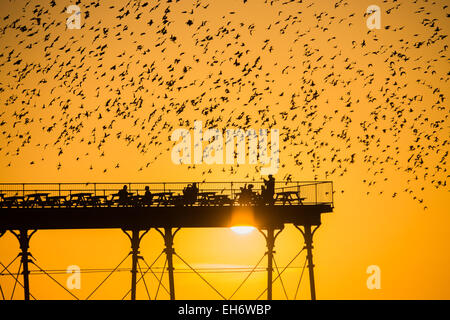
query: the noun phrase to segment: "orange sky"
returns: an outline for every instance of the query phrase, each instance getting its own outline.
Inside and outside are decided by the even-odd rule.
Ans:
[[[57,1],[55,8],[42,1],[1,2],[0,104],[0,182],[67,182],[220,181],[261,179],[258,166],[207,165],[174,165],[170,159],[170,133],[181,126],[191,130],[194,120],[202,120],[204,127],[280,129],[280,169],[275,178],[282,181],[289,173],[294,180],[333,180],[335,192],[335,212],[323,216],[323,224],[315,235],[314,254],[318,299],[448,299],[450,295],[448,213],[447,162],[449,128],[447,103],[448,81],[448,11],[445,1],[358,1],[248,2],[236,1],[163,2],[153,10],[156,1],[136,1],[121,10],[129,1],[102,1],[98,7],[90,6],[91,1],[81,1],[82,29],[66,31],[67,7],[71,1]],[[119,230],[83,230],[75,231],[40,231],[33,236],[30,250],[41,268],[60,270],[76,264],[82,268],[114,268],[130,250],[129,241]],[[175,250],[191,264],[199,268],[254,266],[266,250],[263,238],[258,232],[240,236],[227,229],[208,230],[184,229],[175,238]],[[175,273],[177,299],[215,299],[220,297],[192,273]],[[276,241],[277,264],[284,267],[303,246],[301,235],[294,227],[288,225]],[[130,272],[117,272],[92,298],[120,300],[129,288]],[[72,298],[44,275],[31,275],[31,293],[39,299]],[[243,273],[208,273],[204,276],[228,297],[247,274]],[[265,288],[267,274],[258,271],[233,298],[254,299]],[[141,251],[148,264],[153,261],[164,247],[160,236],[154,229],[144,237]],[[0,239],[0,262],[7,264],[19,253],[16,239],[9,232]],[[83,273],[81,289],[72,292],[84,299],[107,274]],[[368,32],[364,11],[370,5],[380,5],[382,29]],[[381,267],[381,290],[369,290],[366,286],[368,265]],[[292,267],[282,277],[292,299],[301,269]],[[4,275],[0,279],[5,295],[11,295],[13,281]],[[306,272],[299,291],[299,299],[309,299]],[[275,283],[274,298],[285,298],[280,283]],[[157,282],[149,275],[147,282],[153,298]],[[145,286],[138,284],[138,298],[146,299]],[[305,259],[303,254],[293,265],[301,268]],[[67,274],[55,275],[64,284]],[[177,259],[174,264],[180,270],[185,267]],[[16,288],[16,298],[22,298],[21,288]],[[164,289],[157,296],[167,300]],[[42,8],[39,24],[34,19]],[[131,267],[131,258],[122,267]],[[155,265],[162,268],[164,259]]]

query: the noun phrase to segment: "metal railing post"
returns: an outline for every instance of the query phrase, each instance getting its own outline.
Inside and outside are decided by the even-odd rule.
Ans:
[[[331,202],[333,208],[334,206],[334,191],[333,184],[331,181],[331,195],[332,193]]]
[[[317,185],[318,185],[316,182],[315,187],[315,202],[316,206],[318,203],[318,194]]]
[[[233,182],[230,182],[230,196],[232,200],[234,199],[233,186]]]

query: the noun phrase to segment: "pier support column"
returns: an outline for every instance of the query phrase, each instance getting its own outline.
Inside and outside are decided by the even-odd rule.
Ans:
[[[260,230],[261,234],[262,233],[266,240],[267,252],[266,251],[267,257],[267,300],[272,300],[273,295],[272,291],[273,277],[273,256],[275,252],[274,250],[275,242],[276,238],[282,230],[279,230],[275,235],[275,228],[273,227],[268,227],[267,230],[267,235],[265,234]]]
[[[132,229],[131,232],[131,237],[127,232],[127,230],[123,230],[130,240],[131,244],[132,251],[131,252],[132,256],[131,283],[131,300],[136,300],[137,270],[138,259],[140,258],[139,253],[140,253],[139,249],[140,245],[140,243],[143,237],[149,230],[145,230],[140,236],[139,234],[141,230],[137,229]]]
[[[164,240],[165,246],[164,252],[166,253],[168,269],[169,285],[170,296],[170,300],[175,300],[175,292],[174,277],[173,256],[175,252],[174,248],[173,247],[173,240],[175,235],[180,229],[181,228],[177,228],[172,234],[172,228],[168,227],[164,228],[164,233],[158,229],[157,229],[160,234],[162,235]]]
[[[307,251],[307,256],[309,276],[311,301],[312,300],[316,300],[315,280],[314,275],[313,252],[312,254],[313,244],[313,236],[315,232],[319,227],[321,225],[318,225],[312,232],[311,229],[311,225],[309,224],[305,224],[304,227],[304,231],[303,231],[297,226],[295,226],[302,234],[304,238],[305,243],[305,247]]]
[[[272,295],[273,269],[274,239],[274,229],[270,227],[267,231],[267,236],[266,240],[267,244],[267,255],[268,261],[267,259],[268,264],[267,269],[267,300],[272,300]]]
[[[31,253],[28,252],[29,246],[29,242],[32,236],[37,230],[32,231],[29,235],[27,229],[21,229],[18,234],[12,230],[11,231],[16,237],[18,239],[21,251],[20,255],[21,257],[21,262],[23,266],[23,270],[22,272],[23,278],[24,296],[24,300],[30,300],[30,291],[29,274],[28,263],[30,260]]]
[[[174,251],[173,246],[173,236],[171,230],[171,228],[166,228],[165,231],[165,237],[164,237],[166,249],[165,250],[167,258],[168,268],[169,281],[170,297],[171,300],[175,300],[175,296],[174,277],[173,256]]]

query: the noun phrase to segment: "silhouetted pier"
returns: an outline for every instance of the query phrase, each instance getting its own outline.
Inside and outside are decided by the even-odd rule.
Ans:
[[[268,267],[267,298],[272,299],[273,250],[276,238],[283,229],[285,224],[293,224],[304,236],[310,280],[311,299],[316,299],[312,255],[312,240],[314,232],[321,224],[321,214],[333,211],[333,186],[331,181],[314,181],[310,182],[290,181],[277,181],[272,201],[268,202],[260,197],[261,182],[209,182],[197,183],[198,191],[192,201],[187,201],[183,191],[189,183],[37,183],[8,183],[0,184],[0,236],[10,230],[20,242],[24,293],[26,301],[30,298],[28,263],[31,261],[29,255],[29,240],[37,230],[54,229],[122,229],[131,240],[132,270],[131,299],[136,299],[137,266],[139,257],[139,245],[142,238],[151,228],[155,228],[164,238],[171,299],[175,299],[175,291],[173,269],[173,241],[175,233],[182,228],[203,228],[245,226],[252,226],[260,230],[266,239],[267,247],[267,263]],[[253,184],[253,192],[250,198],[243,199],[242,187]],[[126,200],[120,198],[120,190],[126,185]],[[152,196],[145,196],[146,186]]]

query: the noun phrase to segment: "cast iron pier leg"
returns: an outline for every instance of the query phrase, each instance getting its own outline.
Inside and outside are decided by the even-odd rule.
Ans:
[[[315,282],[314,277],[314,271],[313,256],[312,251],[313,247],[312,242],[313,244],[313,239],[311,231],[311,225],[305,225],[305,243],[307,251],[307,255],[309,274],[310,282],[311,300],[316,300]]]
[[[274,246],[274,229],[272,228],[268,228],[267,231],[267,236],[266,240],[267,244],[267,253],[268,261],[267,259],[268,264],[267,269],[267,300],[272,300],[272,293],[273,271],[273,256],[274,250],[273,252]]]
[[[273,282],[273,258],[275,251],[274,252],[275,241],[277,237],[284,228],[279,229],[275,235],[275,229],[273,226],[269,226],[266,230],[267,230],[267,235],[261,230],[259,230],[266,240],[267,252],[266,252],[268,260],[267,261],[267,300],[272,300],[273,294],[272,286]]]
[[[137,270],[137,266],[140,250],[139,252],[140,243],[143,237],[149,230],[145,230],[143,234],[140,237],[139,234],[141,230],[137,229],[132,229],[131,232],[131,236],[125,231],[127,230],[123,230],[130,240],[131,244],[132,252],[131,250],[132,258],[132,264],[131,275],[132,273],[131,282],[131,300],[136,300]]]
[[[164,252],[166,253],[168,269],[169,283],[170,296],[170,300],[175,300],[175,292],[174,277],[173,256],[175,253],[173,246],[173,241],[175,234],[182,228],[178,228],[172,233],[172,227],[165,227],[163,233],[160,229],[156,229],[162,236],[164,240],[165,246]]]
[[[171,228],[165,228],[164,236],[165,246],[165,251],[167,258],[168,269],[169,283],[170,296],[170,300],[175,300],[174,274],[173,259],[173,255],[174,251],[173,246],[173,236]]]
[[[304,227],[304,231],[303,231],[299,228],[301,227],[295,226],[302,234],[304,238],[305,243],[305,247],[307,251],[307,256],[309,275],[311,300],[316,300],[315,280],[314,275],[313,252],[312,254],[313,244],[313,236],[315,232],[320,225],[317,226],[314,230],[315,231],[311,231],[311,224],[305,224]]]
[[[30,260],[29,258],[31,255],[28,250],[29,248],[29,242],[32,235],[37,231],[35,230],[28,235],[28,229],[21,229],[18,234],[11,230],[11,231],[16,237],[18,239],[21,251],[20,255],[21,257],[21,262],[23,266],[23,272],[22,270],[23,279],[24,285],[23,283],[24,291],[24,300],[30,300],[30,293],[29,274],[28,263]]]

